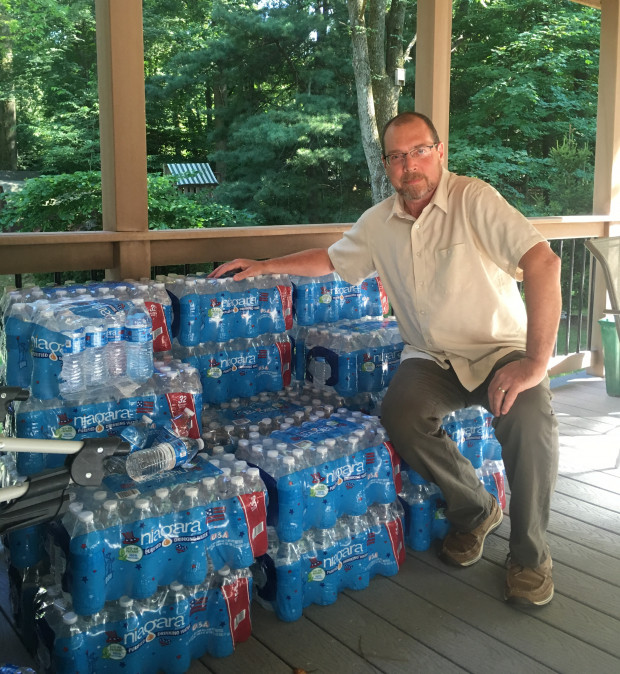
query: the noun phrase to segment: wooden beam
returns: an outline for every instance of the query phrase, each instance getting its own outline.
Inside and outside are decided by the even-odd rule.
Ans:
[[[593,206],[594,212],[608,214],[612,217],[604,236],[620,235],[620,148],[620,0],[606,0],[602,1],[597,124]],[[593,315],[595,320],[603,316],[606,303],[606,289],[603,274],[597,274],[595,281],[593,309]],[[599,375],[603,374],[602,341],[599,326],[595,324],[592,335],[592,347],[593,357],[590,372]]]
[[[104,231],[148,231],[146,136],[142,4],[140,0],[96,0],[97,46],[100,118],[103,213]],[[132,263],[130,268],[116,267],[109,271],[112,278],[125,278],[130,270],[135,272],[136,266]],[[132,253],[116,255],[119,262],[132,259]],[[143,262],[144,275],[148,274],[146,257]]]
[[[445,165],[448,165],[449,120],[450,108],[450,78],[452,23],[452,0],[418,0],[417,16],[416,68],[415,77],[415,110],[427,115],[432,119],[445,146]]]

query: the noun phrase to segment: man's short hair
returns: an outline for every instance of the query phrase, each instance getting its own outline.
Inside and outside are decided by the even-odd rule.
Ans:
[[[388,121],[385,126],[381,135],[381,145],[383,157],[385,155],[385,135],[388,128],[393,125],[398,126],[403,125],[414,119],[420,119],[426,124],[431,134],[434,143],[439,143],[440,139],[437,131],[432,121],[429,117],[422,113],[416,112],[406,111],[398,114]]]

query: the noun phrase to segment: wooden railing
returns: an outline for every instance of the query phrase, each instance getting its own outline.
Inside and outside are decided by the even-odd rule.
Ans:
[[[5,274],[103,269],[109,270],[111,276],[118,278],[136,278],[148,276],[152,266],[220,261],[239,257],[264,258],[282,255],[312,247],[325,247],[336,241],[351,227],[351,223],[175,230],[157,230],[141,232],[127,232],[9,233],[0,235],[0,273]],[[549,239],[598,237],[607,235],[612,220],[605,216],[568,216],[560,217],[530,218],[531,222]]]
[[[330,224],[151,231],[137,232],[96,232],[0,234],[0,274],[14,274],[92,270],[106,270],[106,278],[113,279],[150,277],[153,267],[223,261],[239,257],[260,259],[283,255],[313,247],[327,247],[337,240],[351,227],[351,223]],[[619,232],[620,224],[608,216],[561,216],[557,217],[530,218],[531,223],[549,240],[600,237]],[[591,351],[556,357],[552,363],[552,373],[558,373],[589,366],[593,372],[601,372],[600,339],[599,331],[593,331]],[[596,319],[604,313],[605,290],[601,280],[597,280],[593,293],[592,314]]]

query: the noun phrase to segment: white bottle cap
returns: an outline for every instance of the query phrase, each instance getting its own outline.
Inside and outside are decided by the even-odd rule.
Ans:
[[[63,622],[70,625],[74,624],[77,622],[78,618],[77,614],[73,612],[68,612],[63,615]]]

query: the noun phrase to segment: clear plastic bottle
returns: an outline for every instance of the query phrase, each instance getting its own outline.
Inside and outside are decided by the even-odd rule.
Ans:
[[[126,320],[126,316],[124,311],[119,311],[106,317],[107,339],[107,345],[105,351],[105,355],[108,374],[109,378],[118,378],[123,377],[126,373],[126,342],[124,339],[124,328]]]
[[[64,614],[57,634],[54,643],[54,671],[65,672],[81,670],[82,659],[80,654],[83,650],[85,636],[82,632],[82,626],[76,613],[71,611]]]
[[[32,369],[32,358],[30,352],[30,339],[34,326],[32,322],[33,309],[31,305],[21,302],[16,302],[10,307],[4,321],[4,330],[6,338],[6,382],[8,386],[29,387]]]
[[[176,438],[171,437],[171,441],[159,443],[150,448],[140,450],[129,455],[126,464],[127,473],[134,481],[141,481],[153,475],[170,470],[176,466],[189,462],[204,446],[202,439]]]
[[[85,328],[85,343],[86,347],[84,357],[85,387],[100,387],[105,385],[108,371],[105,352],[107,341],[107,331],[102,321],[101,323],[90,323]]]
[[[85,333],[80,320],[71,311],[63,311],[58,317],[60,329],[65,339],[62,357],[62,367],[59,379],[59,392],[64,398],[74,396],[82,391],[86,385],[85,349],[86,349]]]
[[[137,298],[132,300],[133,305],[127,312],[125,329],[127,376],[137,383],[145,383],[153,373],[153,356],[151,327],[151,320],[143,300]]]

